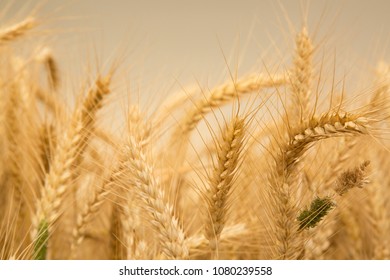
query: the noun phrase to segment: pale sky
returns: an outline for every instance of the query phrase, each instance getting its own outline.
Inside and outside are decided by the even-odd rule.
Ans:
[[[123,64],[129,73],[128,80],[137,82],[142,89],[150,88],[151,92],[163,89],[167,91],[179,83],[184,85],[198,82],[211,86],[217,81],[227,80],[228,68],[233,72],[237,70],[239,75],[252,70],[264,70],[264,65],[272,69],[277,68],[291,59],[294,38],[289,28],[300,28],[307,9],[309,31],[313,36],[314,42],[320,46],[317,55],[333,59],[335,52],[340,63],[351,63],[352,67],[358,69],[363,64],[374,65],[380,59],[390,61],[389,51],[390,19],[389,15],[390,1],[383,0],[301,1],[242,0],[238,1],[220,0],[216,1],[204,0],[191,1],[175,0],[156,1],[110,0],[75,0],[71,1],[55,0],[14,0],[6,1],[2,0],[0,7],[10,6],[9,10],[0,17],[1,23],[26,15],[32,7],[39,5],[38,16],[42,21],[42,29],[50,34],[48,41],[65,73],[70,76],[78,72],[88,62],[87,53],[91,61],[96,53],[101,64],[113,58],[123,58],[122,53],[129,54]]]

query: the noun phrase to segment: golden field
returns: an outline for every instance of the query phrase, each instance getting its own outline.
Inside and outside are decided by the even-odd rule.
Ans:
[[[303,23],[290,35],[293,39],[287,55],[289,60],[278,65],[265,63],[255,71],[242,74],[228,66],[226,81],[212,85],[198,83],[162,97],[157,107],[141,105],[134,96],[148,94],[141,92],[119,92],[123,87],[121,54],[109,65],[89,66],[82,82],[72,88],[64,85],[64,73],[48,40],[43,44],[34,44],[34,36],[46,27],[34,14],[0,26],[0,259],[388,259],[390,255],[390,196],[389,123],[390,65],[384,60],[359,71],[365,83],[352,80],[354,87],[349,87],[350,80],[338,72],[338,60],[332,51],[326,52],[326,45],[313,39],[311,26]]]

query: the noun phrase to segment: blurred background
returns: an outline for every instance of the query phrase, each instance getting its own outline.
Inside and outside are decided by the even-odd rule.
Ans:
[[[380,60],[390,61],[389,52],[390,17],[388,13],[390,9],[390,2],[385,0],[360,1],[356,0],[329,1],[323,0],[310,1],[290,0],[242,0],[238,1],[216,0],[212,1],[206,0],[189,1],[183,0],[145,1],[121,0],[77,0],[70,1],[54,0],[7,0],[0,3],[1,11],[0,21],[2,25],[16,22],[32,12],[40,21],[41,27],[34,38],[34,43],[41,40],[43,44],[51,47],[60,66],[65,80],[72,81],[72,86],[76,87],[78,78],[84,78],[87,72],[96,65],[103,67],[113,61],[121,61],[121,78],[127,85],[125,90],[138,92],[147,103],[155,102],[155,96],[164,96],[186,85],[197,84],[211,88],[216,84],[230,79],[230,72],[233,76],[239,76],[252,71],[267,71],[274,72],[289,65],[293,52],[295,34],[307,20],[308,30],[316,46],[317,65],[326,64],[329,60],[333,64],[341,65],[337,73],[343,76],[347,75],[357,81],[375,69],[376,63]]]

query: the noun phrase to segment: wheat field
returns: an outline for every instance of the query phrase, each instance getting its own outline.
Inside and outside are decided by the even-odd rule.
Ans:
[[[42,21],[32,14],[21,20],[0,25],[0,259],[177,259],[390,259],[390,195],[389,124],[390,64],[380,61],[362,74],[368,85],[349,93],[346,80],[335,77],[337,63],[332,55],[324,57],[321,43],[313,39],[311,26],[304,23],[291,36],[294,42],[289,49],[290,62],[277,65],[265,65],[259,71],[238,75],[231,71],[228,79],[211,87],[199,84],[164,97],[156,108],[151,109],[124,95],[118,97],[120,63],[116,61],[95,71],[90,69],[83,83],[72,89],[64,86],[63,72],[49,43],[43,46],[31,44]],[[113,124],[105,119],[118,108],[124,112]]]

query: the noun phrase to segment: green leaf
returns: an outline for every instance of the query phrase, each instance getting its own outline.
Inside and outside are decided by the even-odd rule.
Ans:
[[[334,209],[335,203],[328,197],[322,198],[316,197],[312,202],[309,209],[306,209],[302,211],[299,215],[297,219],[299,222],[299,230],[301,230],[315,227],[329,212],[333,207]]]

